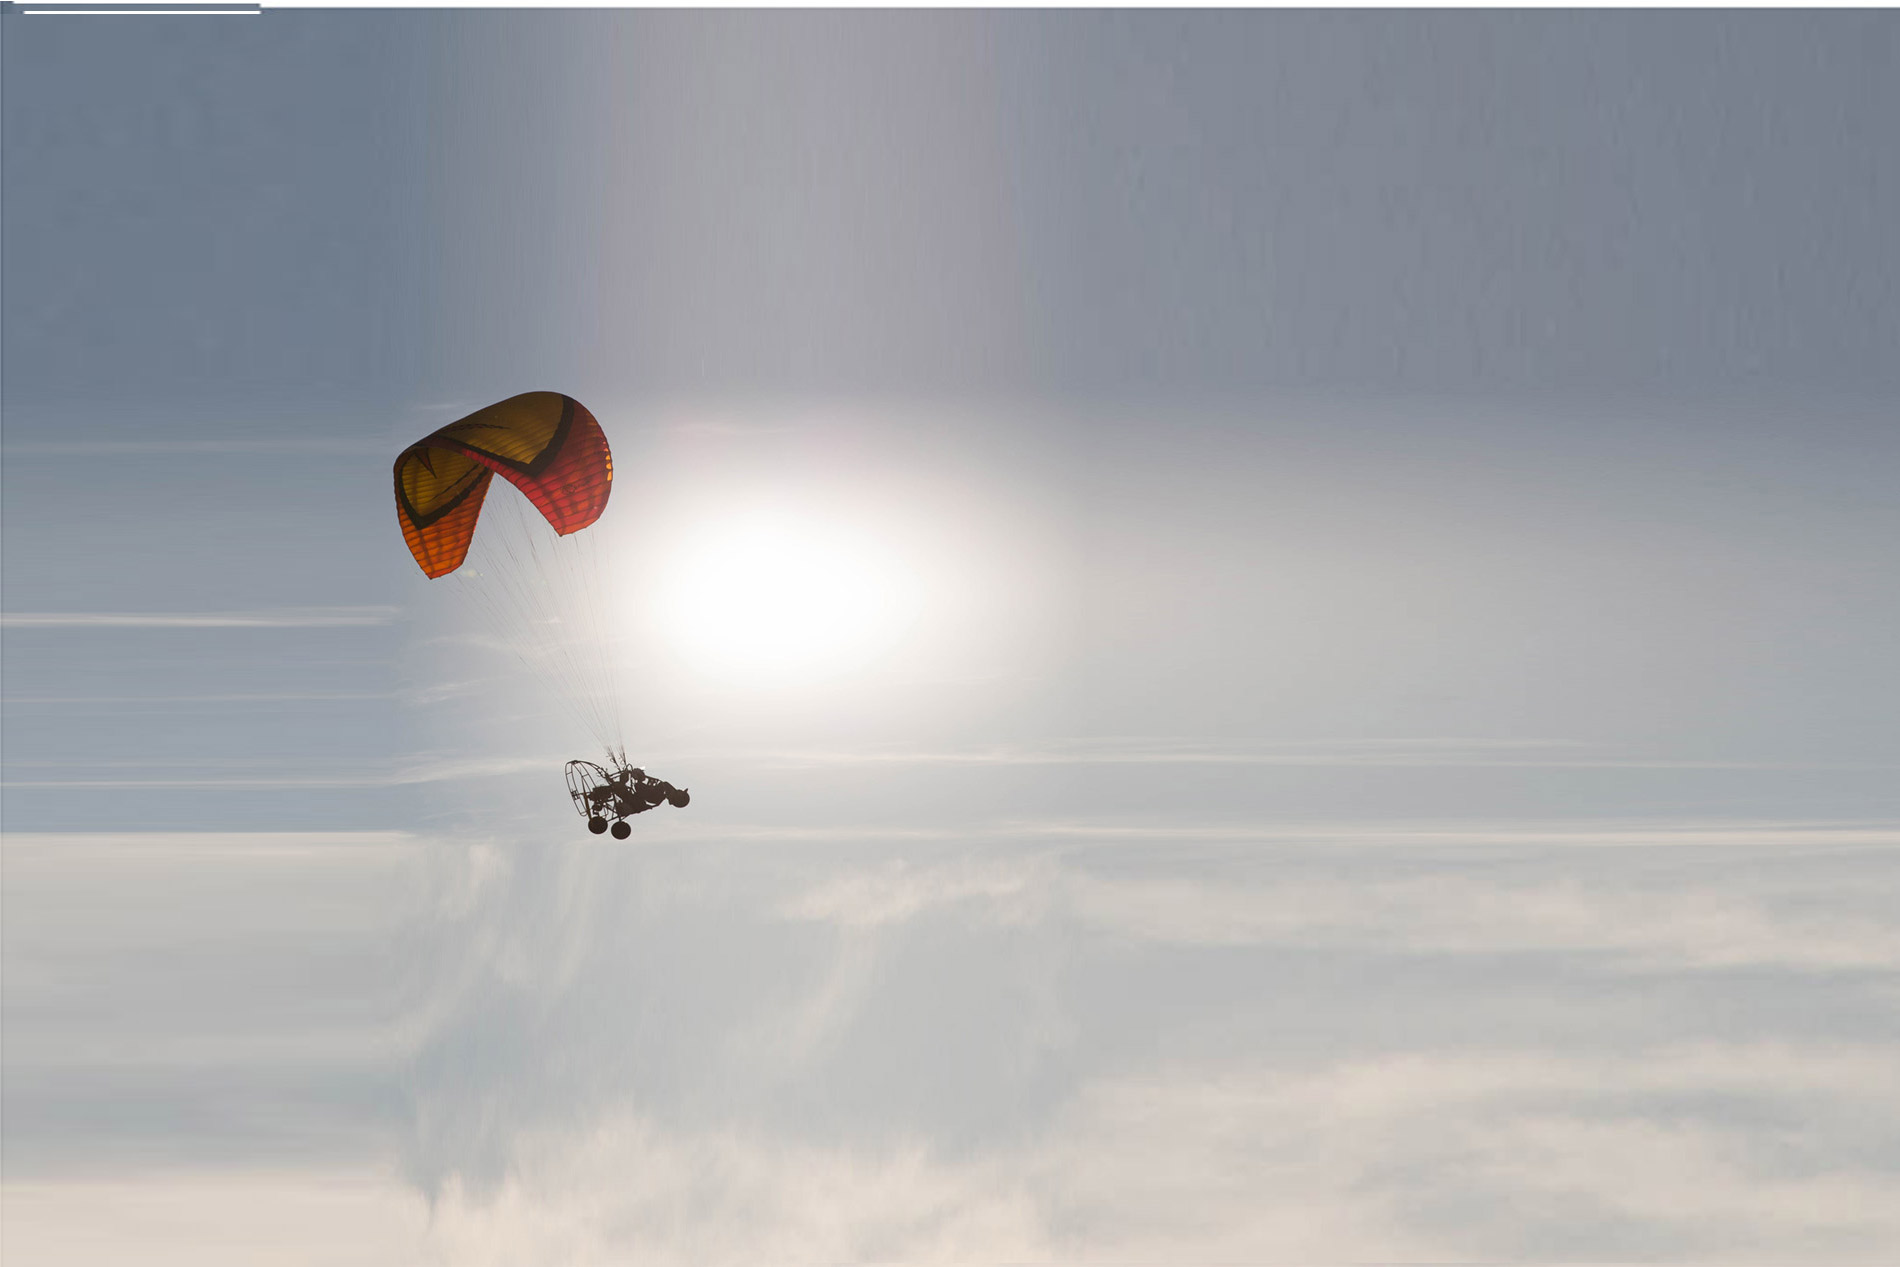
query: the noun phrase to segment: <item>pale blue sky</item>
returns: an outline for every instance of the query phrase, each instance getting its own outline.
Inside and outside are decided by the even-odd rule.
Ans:
[[[1900,924],[1899,252],[1900,26],[1889,13],[297,13],[213,20],[4,17],[5,1166],[10,1244],[44,1261],[255,1261],[259,1244],[319,1261],[1718,1261],[1885,1262],[1900,1239]],[[389,509],[388,465],[403,443],[497,397],[552,387],[588,403],[616,448],[616,497],[599,530],[619,570],[635,756],[695,794],[619,845],[584,834],[557,771],[588,743],[523,673],[461,640],[463,615],[408,560]],[[646,601],[692,525],[757,507],[855,525],[926,584],[919,621],[879,658],[798,687],[717,681],[671,650]]]

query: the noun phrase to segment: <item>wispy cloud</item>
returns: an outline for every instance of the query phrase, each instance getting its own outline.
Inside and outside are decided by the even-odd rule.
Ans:
[[[1505,955],[1561,953],[1613,956],[1630,970],[1702,970],[1756,965],[1803,972],[1900,971],[1900,921],[1886,907],[1900,896],[1900,825],[1756,823],[1536,830],[1475,833],[1401,824],[1344,832],[1202,839],[1192,867],[1168,866],[1158,838],[1124,836],[1106,853],[986,851],[938,862],[901,860],[840,868],[782,900],[780,918],[852,928],[888,927],[934,912],[958,911],[979,924],[1089,930],[1152,945],[1357,949],[1376,947],[1381,955]],[[1756,879],[1761,856],[1805,849],[1814,855],[1799,887]],[[1594,863],[1556,861],[1582,851],[1630,849],[1668,850],[1635,868],[1609,855]],[[1354,867],[1340,848],[1357,840],[1385,850],[1408,842],[1407,853]],[[1834,897],[1816,907],[1816,893]]]
[[[7,444],[8,454],[36,454],[70,456],[184,456],[254,454],[266,455],[297,454],[316,456],[369,456],[391,452],[389,442],[377,438],[322,436],[283,436],[266,438],[140,439],[106,439],[90,441],[26,441]]]
[[[1599,752],[1583,744],[1552,740],[1503,741],[1458,739],[1352,740],[1270,744],[1222,745],[1183,740],[1080,740],[956,749],[791,749],[713,754],[788,768],[839,766],[1065,766],[1166,765],[1397,768],[1656,769],[1721,770],[1900,769],[1892,763],[1827,763],[1742,760]]]
[[[0,787],[47,789],[60,788],[132,789],[371,788],[454,782],[562,767],[566,757],[542,756],[439,760],[401,763],[389,768],[350,767],[312,772],[309,764],[274,760],[267,762],[184,762],[194,773],[94,778],[10,778],[0,782]],[[152,771],[166,768],[163,762],[123,762],[122,769]],[[12,763],[15,771],[30,768],[28,763]],[[245,773],[212,772],[232,768],[246,769]],[[108,763],[94,763],[89,769],[112,768]]]
[[[1617,956],[1631,966],[1667,970],[1764,966],[1810,971],[1855,970],[1900,971],[1900,922],[1874,914],[1835,909],[1819,914],[1712,878],[1706,891],[1681,886],[1649,891],[1619,875],[1506,877],[1479,870],[1403,877],[1318,880],[1303,875],[1202,882],[1178,879],[1131,880],[1091,875],[1070,875],[1056,892],[1065,912],[1079,924],[1161,944],[1215,946],[1377,947],[1386,955],[1497,955],[1551,952]]]
[[[23,628],[289,628],[379,626],[394,623],[401,609],[386,606],[343,606],[312,608],[286,608],[243,611],[179,612],[16,612],[0,613],[0,627]]]
[[[990,834],[1109,842],[1278,843],[1375,847],[1474,846],[1485,849],[1530,846],[1576,848],[1730,848],[1773,849],[1866,847],[1884,849],[1900,848],[1900,823],[1883,820],[1654,819],[1492,820],[1378,820],[1128,824],[1079,820],[1031,820],[995,825]]]
[[[969,859],[936,866],[919,866],[897,861],[874,868],[837,874],[790,898],[779,910],[784,919],[873,927],[904,922],[931,908],[971,901],[1002,911],[1045,909],[1053,886],[1060,882],[1060,871],[1053,859],[1042,858],[1019,861],[991,862]]]
[[[306,692],[223,693],[168,695],[106,696],[6,696],[0,704],[110,705],[116,706],[145,704],[297,702],[346,701],[356,702],[405,698],[402,694],[395,692],[310,691]]]
[[[1388,850],[1472,849],[1487,852],[1525,848],[1701,850],[1705,849],[1794,850],[1900,849],[1900,823],[1883,820],[1722,820],[1718,819],[1468,820],[1403,819],[1150,822],[1138,825],[1074,818],[1051,818],[931,825],[910,822],[781,824],[669,820],[663,828],[668,839],[778,842],[907,841],[964,842],[974,845],[1052,846],[1062,848],[1190,845],[1199,846],[1246,845]]]

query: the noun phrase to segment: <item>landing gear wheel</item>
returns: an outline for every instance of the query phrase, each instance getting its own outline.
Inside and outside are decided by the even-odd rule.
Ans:
[[[690,802],[690,796],[687,789],[675,789],[666,796],[669,804],[675,808],[685,808]]]
[[[611,833],[614,838],[624,840],[631,834],[631,825],[624,821],[617,821],[612,824]]]
[[[608,823],[606,819],[598,816],[588,818],[588,828],[591,833],[600,834],[608,831]]]

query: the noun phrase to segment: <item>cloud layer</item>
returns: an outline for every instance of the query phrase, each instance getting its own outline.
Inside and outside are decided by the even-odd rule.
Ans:
[[[1886,824],[1543,823],[1477,827],[1424,823],[1261,829],[1250,839],[1160,828],[1127,838],[1030,829],[976,835],[656,837],[642,859],[570,855],[566,863],[492,847],[464,916],[490,947],[430,1047],[413,1171],[436,1202],[438,1244],[451,1261],[1464,1261],[1877,1262],[1900,1228],[1886,1211],[1900,1194],[1895,1048],[1888,1017],[1900,971],[1900,831]]]
[[[908,833],[722,833],[684,818],[653,825],[636,849],[511,835],[432,838],[390,834],[15,836],[7,841],[9,1199],[30,1244],[51,1243],[79,1208],[120,1210],[87,1241],[108,1261],[150,1217],[122,1184],[129,1164],[181,1194],[174,1240],[223,1252],[257,1232],[189,1197],[268,1171],[288,1230],[346,1173],[364,1258],[468,1264],[816,1261],[1596,1261],[1877,1263],[1900,1235],[1900,1061],[1891,1025],[1900,965],[1900,826],[1860,823],[1267,824],[1116,832],[1065,821]]]

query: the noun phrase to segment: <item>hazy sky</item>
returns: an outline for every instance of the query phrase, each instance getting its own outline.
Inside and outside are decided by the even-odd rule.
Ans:
[[[4,1226],[8,1261],[526,1263],[902,1261],[1891,1263],[1900,1245],[1900,160],[1900,23],[1889,13],[282,12],[223,18],[62,18],[5,13],[4,21]],[[538,388],[587,402],[615,446],[615,496],[599,532],[634,757],[695,799],[644,817],[627,843],[589,836],[566,802],[559,765],[592,743],[406,554],[389,503],[389,463],[409,440],[499,397]],[[722,578],[706,543],[764,517],[793,549],[786,571],[858,559],[909,620],[839,638],[822,665],[760,661],[747,631],[798,632],[791,609],[682,624],[674,597]]]

